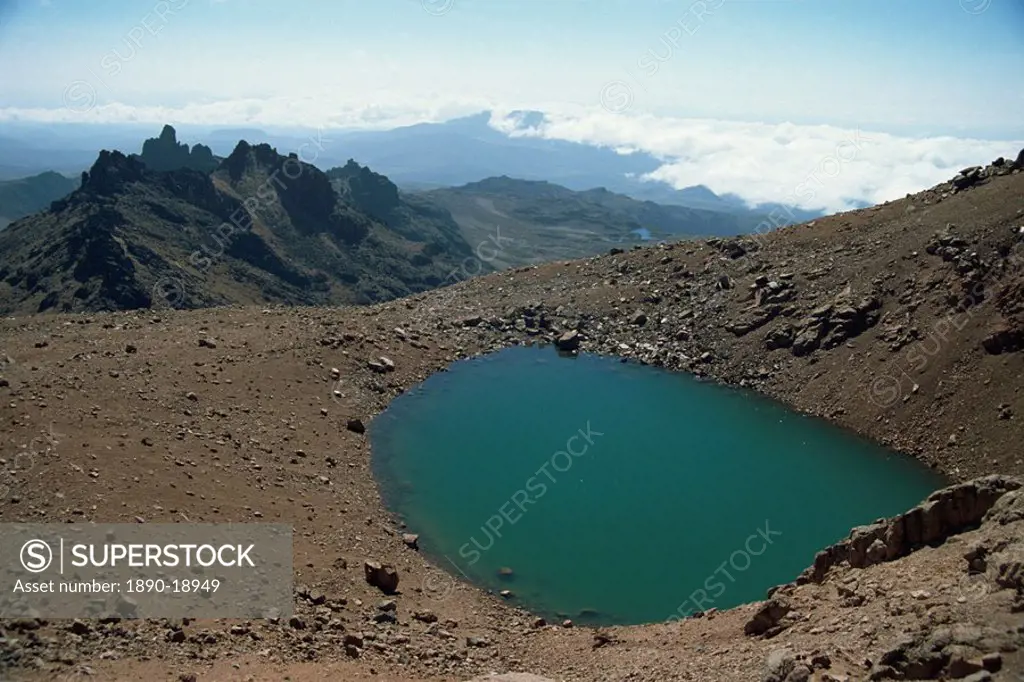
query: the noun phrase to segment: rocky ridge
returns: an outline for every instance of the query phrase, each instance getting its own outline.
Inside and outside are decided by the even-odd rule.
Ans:
[[[142,158],[104,150],[82,180],[80,189],[52,204],[50,210],[19,220],[0,232],[0,312],[78,312],[159,307],[186,308],[269,301],[298,304],[371,303],[438,287],[473,253],[449,216],[437,212],[427,215],[401,202],[395,212],[406,220],[385,224],[345,201],[322,171],[267,146],[242,143],[212,173],[184,167],[155,172]]]
[[[993,475],[937,491],[920,505],[896,517],[853,529],[849,538],[820,552],[811,567],[797,578],[797,583],[820,582],[831,567],[845,563],[854,568],[864,568],[873,564],[898,559],[923,546],[940,544],[953,535],[977,527],[1002,496],[1021,487],[1021,480]],[[1007,498],[1011,504],[1017,500],[1017,494]]]

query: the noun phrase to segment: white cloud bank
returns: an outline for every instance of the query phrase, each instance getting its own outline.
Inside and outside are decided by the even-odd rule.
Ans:
[[[182,107],[131,106],[120,103],[97,105],[89,83],[81,83],[65,92],[65,109],[0,108],[0,121],[127,123],[142,122],[207,125],[288,126],[383,129],[421,122],[435,122],[488,109],[495,111],[492,125],[513,135],[528,135],[647,152],[665,162],[650,178],[680,188],[702,184],[717,193],[734,193],[750,203],[781,202],[809,209],[844,210],[862,203],[876,204],[944,182],[965,166],[985,164],[1002,155],[1013,159],[1024,144],[1021,140],[996,141],[953,137],[911,137],[823,125],[772,124],[611,113],[602,108],[533,102],[515,108],[545,111],[547,121],[537,129],[515,130],[515,121],[507,116],[513,109],[482,98],[453,99],[435,96],[412,99],[387,91],[364,94],[357,103],[316,98],[249,99],[193,104]]]
[[[999,141],[946,137],[910,138],[872,131],[808,125],[753,123],[589,112],[585,114],[549,114],[545,123],[538,128],[516,131],[514,117],[497,116],[491,124],[514,135],[526,135],[603,145],[618,149],[645,151],[666,162],[649,177],[679,188],[702,184],[717,193],[736,193],[749,203],[781,202],[808,209],[847,210],[861,203],[876,204],[917,192],[949,179],[965,166],[987,164],[1001,155],[1013,159],[1024,146],[1024,141]]]
[[[64,108],[30,108],[0,107],[0,123],[22,121],[45,123],[96,123],[100,124],[141,123],[244,127],[276,126],[322,128],[385,129],[427,121],[440,121],[492,108],[493,103],[483,98],[455,100],[426,97],[415,98],[399,95],[390,91],[364,92],[357,102],[320,97],[278,97],[261,99],[251,98],[201,102],[180,106],[129,105],[120,102],[98,103],[97,87],[88,81],[82,80],[69,84],[63,94]]]

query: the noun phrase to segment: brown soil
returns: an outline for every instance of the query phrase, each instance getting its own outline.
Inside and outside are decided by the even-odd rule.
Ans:
[[[508,271],[371,308],[235,308],[15,318],[1,323],[2,456],[11,491],[0,503],[0,522],[205,522],[238,521],[286,522],[295,526],[295,582],[324,592],[328,604],[315,607],[297,596],[297,610],[311,627],[252,621],[241,635],[229,633],[234,621],[90,623],[85,635],[72,634],[68,622],[0,622],[0,679],[244,680],[463,680],[486,672],[526,671],[564,680],[748,680],[762,678],[769,653],[786,646],[798,654],[825,653],[831,662],[812,679],[861,679],[906,632],[928,634],[957,623],[971,655],[1002,651],[1001,680],[1024,670],[1024,620],[1010,588],[965,589],[965,547],[972,542],[1012,549],[1024,536],[1024,522],[987,525],[901,559],[861,569],[836,567],[822,583],[792,588],[785,630],[767,639],[743,634],[757,604],[680,622],[606,630],[612,641],[596,648],[592,628],[534,627],[532,615],[446,575],[401,541],[402,531],[384,509],[370,471],[368,439],[345,428],[351,417],[369,422],[392,398],[458,358],[532,340],[550,340],[579,327],[582,351],[614,353],[751,387],[918,457],[958,481],[992,473],[1023,475],[1024,357],[1013,341],[1022,330],[1024,174],[1000,175],[954,195],[947,186],[874,208],[833,216],[756,239],[676,245]],[[398,625],[372,623],[382,594],[363,580],[363,561],[391,562],[399,570]],[[348,658],[342,639],[353,632],[364,636],[357,658]],[[394,360],[394,372],[377,372],[367,364],[382,355]],[[423,609],[438,615],[430,626],[410,617]],[[768,338],[790,338],[789,346],[768,350]],[[174,627],[185,630],[185,642],[167,641]],[[743,324],[770,318],[751,332]]]

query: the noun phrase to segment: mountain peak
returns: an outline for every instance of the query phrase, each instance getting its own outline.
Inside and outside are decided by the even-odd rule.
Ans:
[[[546,117],[544,113],[540,111],[530,110],[515,110],[506,117],[506,120],[511,120],[514,124],[514,130],[526,130],[541,127],[546,121]]]
[[[252,145],[245,140],[240,140],[229,156],[221,163],[220,168],[227,170],[231,178],[236,181],[249,169],[276,167],[281,165],[288,158],[279,154],[275,148],[266,143]]]
[[[344,167],[328,170],[327,176],[345,200],[370,215],[386,221],[389,216],[401,203],[397,186],[386,177],[373,171],[368,167],[362,166],[353,159],[349,159]]]
[[[188,145],[177,141],[176,132],[172,126],[165,124],[158,138],[151,138],[144,141],[141,154],[137,157],[150,169],[160,171],[168,171],[187,168],[204,172],[210,172],[217,166],[217,162],[212,153],[211,149],[205,145],[197,144],[190,149]]]
[[[88,172],[83,172],[81,186],[82,190],[93,194],[108,195],[112,194],[128,182],[138,181],[143,178],[145,170],[144,164],[134,157],[129,157],[119,151],[112,151],[102,150],[96,161]]]
[[[458,188],[468,190],[481,191],[502,192],[506,191],[515,193],[525,191],[535,191],[553,188],[564,189],[557,185],[544,180],[514,178],[506,175],[488,177],[475,182],[467,183]]]

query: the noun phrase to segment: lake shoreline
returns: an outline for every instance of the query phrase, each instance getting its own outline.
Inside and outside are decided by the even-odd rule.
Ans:
[[[656,567],[666,562],[679,567],[670,577],[696,596],[682,615],[758,601],[773,586],[790,582],[807,566],[804,558],[847,536],[850,528],[905,511],[947,483],[921,463],[815,418],[810,419],[758,394],[587,353],[571,359],[550,346],[511,347],[454,364],[400,395],[369,425],[372,467],[384,504],[418,536],[421,551],[457,579],[466,579],[555,623],[567,619],[588,626],[644,624],[666,620],[670,613],[657,586],[668,578]],[[763,516],[786,531],[784,547],[745,552],[740,541]],[[811,521],[769,492],[789,484],[805,489],[805,504],[830,505],[829,517]],[[673,518],[695,518],[712,509],[717,520],[713,534],[691,524],[669,545],[631,541],[638,526],[652,537],[672,537],[679,529]],[[736,583],[727,570],[717,580],[710,559],[738,554],[743,581]],[[633,589],[612,594],[604,587],[616,575],[633,575]],[[587,556],[593,569],[575,574],[573,557]],[[854,492],[874,482],[874,494],[866,498]],[[499,577],[499,568],[514,566],[515,576]],[[631,521],[620,528],[616,504]],[[583,523],[573,510],[590,509]]]
[[[196,670],[238,675],[232,664],[284,670],[295,679],[329,670],[342,679],[369,679],[371,670],[398,680],[461,680],[493,670],[527,670],[565,679],[756,679],[771,651],[780,647],[828,653],[835,673],[864,676],[863,660],[879,661],[901,632],[933,633],[952,623],[985,633],[993,647],[1024,645],[1010,630],[1012,593],[991,580],[974,592],[964,555],[968,543],[1015,547],[1019,524],[984,526],[937,547],[864,569],[835,568],[826,582],[794,588],[783,633],[769,639],[743,633],[764,604],[753,604],[675,623],[613,628],[612,641],[598,645],[593,628],[535,627],[532,615],[450,577],[403,540],[404,528],[384,507],[371,467],[365,426],[399,395],[456,360],[534,339],[577,345],[582,352],[616,355],[754,390],[925,462],[957,482],[995,473],[1021,476],[1021,354],[991,345],[1002,338],[989,330],[1014,323],[993,295],[970,310],[971,320],[943,343],[920,345],[953,309],[947,300],[967,276],[929,247],[946,224],[991,266],[985,278],[991,292],[1013,285],[1023,276],[1008,258],[1019,246],[1013,233],[1024,175],[1000,177],[961,196],[942,198],[945,187],[878,207],[825,218],[760,238],[676,244],[504,272],[370,308],[236,308],[26,317],[0,320],[6,355],[7,445],[44,448],[0,508],[0,520],[160,522],[261,520],[295,525],[296,610],[302,624],[233,621],[92,623],[84,636],[57,622],[0,625],[11,637],[0,651],[0,661],[32,680],[30,659],[67,675],[67,654],[109,680]],[[365,581],[364,561],[392,563],[400,575],[399,595],[390,597]],[[29,632],[48,639],[34,651],[21,647]],[[49,425],[58,436],[48,453],[40,431]],[[1004,653],[1007,670],[1021,663],[1017,654]],[[794,487],[777,493],[799,501],[801,491]],[[680,596],[665,588],[670,611]],[[396,612],[378,609],[394,598]]]

